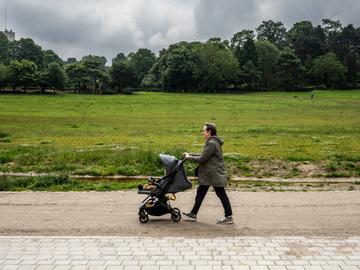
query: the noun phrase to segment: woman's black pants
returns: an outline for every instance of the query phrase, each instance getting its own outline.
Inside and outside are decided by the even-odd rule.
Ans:
[[[225,191],[225,187],[213,187],[217,196],[218,196],[221,201],[224,208],[225,213],[225,217],[232,216],[232,211],[229,199]],[[199,185],[197,189],[197,193],[195,199],[195,203],[191,212],[193,214],[197,215],[197,214],[210,186],[200,185]]]

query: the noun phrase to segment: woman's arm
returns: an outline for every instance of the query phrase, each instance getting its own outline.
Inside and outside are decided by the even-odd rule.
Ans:
[[[196,156],[190,155],[189,159],[192,160],[193,160],[201,164],[205,163],[213,154],[215,150],[215,143],[213,142],[208,142],[205,146],[202,152],[199,156]]]

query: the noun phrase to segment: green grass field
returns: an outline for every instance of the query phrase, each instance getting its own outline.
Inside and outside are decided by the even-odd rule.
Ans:
[[[199,152],[203,144],[200,130],[206,121],[216,123],[221,137],[225,140],[224,150],[230,174],[235,175],[260,176],[283,176],[288,177],[302,175],[296,167],[300,164],[314,164],[324,168],[330,176],[349,176],[360,175],[360,90],[354,91],[315,91],[315,99],[310,99],[310,93],[251,93],[234,95],[218,94],[197,94],[138,93],[131,95],[101,96],[87,95],[61,94],[53,96],[25,95],[0,95],[0,171],[7,172],[31,171],[40,172],[56,172],[101,175],[123,174],[128,175],[159,175],[163,172],[156,155],[162,152],[178,155],[184,151]],[[286,174],[278,174],[276,167],[263,171],[258,168],[270,168],[272,164],[277,164]],[[196,165],[188,164],[190,174]]]

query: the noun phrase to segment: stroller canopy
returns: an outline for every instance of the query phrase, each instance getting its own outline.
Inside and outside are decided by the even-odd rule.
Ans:
[[[172,177],[171,176],[172,180],[170,179],[171,183],[169,187],[167,192],[170,193],[175,193],[179,192],[184,191],[192,187],[192,183],[188,180],[184,167],[182,163],[178,166],[179,161],[176,157],[168,155],[162,154],[159,155],[161,161],[164,166],[166,171],[166,175],[168,175],[174,173]]]

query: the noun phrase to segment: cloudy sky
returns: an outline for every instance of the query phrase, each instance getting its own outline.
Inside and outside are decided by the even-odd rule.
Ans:
[[[264,20],[282,21],[288,29],[296,22],[303,20],[309,20],[318,25],[323,17],[341,21],[345,25],[351,23],[356,26],[360,26],[360,0],[354,0],[216,0],[0,0],[1,28],[4,29],[4,14],[7,7],[7,28],[12,28],[16,33],[17,39],[21,37],[30,37],[45,49],[52,49],[60,55],[65,60],[69,57],[81,57],[88,54],[104,55],[109,61],[119,52],[128,53],[142,47],[148,48],[156,53],[170,44],[181,41],[206,40],[211,37],[231,38],[233,34],[243,29],[254,29]]]

